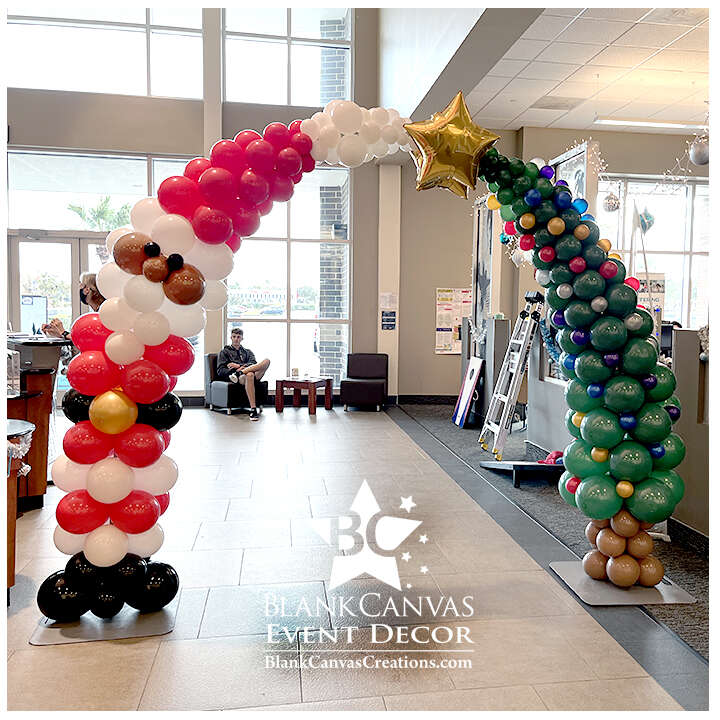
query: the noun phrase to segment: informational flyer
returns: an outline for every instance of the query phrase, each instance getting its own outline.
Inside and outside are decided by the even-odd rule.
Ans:
[[[461,342],[460,333],[463,317],[470,317],[472,306],[472,293],[470,288],[436,288],[436,325],[435,354],[461,354]]]
[[[638,304],[642,305],[650,311],[653,316],[654,322],[654,334],[659,340],[664,310],[665,290],[665,273],[651,273],[647,274],[643,271],[637,271],[637,278],[640,283],[640,287],[638,291]]]

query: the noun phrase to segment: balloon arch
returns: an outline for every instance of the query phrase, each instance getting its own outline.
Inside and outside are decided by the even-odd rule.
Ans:
[[[588,214],[585,200],[574,199],[562,180],[552,184],[553,169],[504,157],[492,147],[499,137],[473,123],[460,92],[446,109],[426,121],[413,123],[389,108],[364,109],[352,102],[336,100],[307,120],[269,124],[261,134],[249,129],[214,145],[209,156],[188,161],[183,175],[168,178],[159,187],[157,197],[140,200],[131,211],[131,226],[111,231],[106,241],[113,258],[97,274],[98,289],[107,298],[97,313],[84,314],[72,325],[71,339],[80,352],[69,364],[67,376],[72,389],[64,395],[63,411],[74,424],[63,438],[63,454],[52,464],[52,482],[66,494],[57,506],[54,540],[59,551],[72,556],[64,569],[49,576],[38,589],[38,607],[51,620],[72,622],[88,611],[101,618],[112,618],[127,604],[143,612],[159,610],[176,596],[180,578],[170,565],[150,561],[165,539],[159,520],[167,508],[179,468],[165,452],[183,409],[173,390],[179,376],[193,367],[194,351],[187,339],[204,330],[206,310],[219,310],[228,302],[225,282],[243,238],[253,235],[275,202],[288,202],[296,184],[320,162],[354,167],[402,149],[411,152],[418,168],[418,190],[441,186],[464,198],[480,177],[494,191],[488,206],[500,209],[507,235],[520,235],[519,246],[532,255],[537,283],[545,288],[550,322],[558,332],[562,371],[567,375],[568,428],[576,440],[564,450],[565,472],[559,486],[562,497],[592,519],[585,533],[595,548],[582,561],[588,575],[620,585],[655,585],[663,576],[662,564],[650,554],[652,542],[645,529],[669,516],[683,493],[683,483],[673,468],[681,462],[686,450],[670,426],[680,414],[672,371],[658,363],[650,313],[637,306],[636,287]]]

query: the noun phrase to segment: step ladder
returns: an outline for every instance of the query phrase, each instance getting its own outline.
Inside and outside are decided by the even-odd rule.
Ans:
[[[502,460],[502,451],[510,431],[520,388],[527,367],[529,355],[533,340],[539,324],[544,297],[541,292],[528,292],[525,296],[526,303],[516,322],[493,393],[478,442],[484,450],[488,450],[490,435],[493,434],[492,452],[498,462]]]

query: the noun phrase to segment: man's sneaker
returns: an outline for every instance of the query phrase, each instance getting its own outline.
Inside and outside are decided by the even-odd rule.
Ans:
[[[232,382],[234,383],[238,383],[238,377],[237,373],[234,373],[230,374],[228,379]]]
[[[260,417],[260,413],[258,409],[256,408],[252,408],[250,412],[249,417],[251,421],[258,421]]]

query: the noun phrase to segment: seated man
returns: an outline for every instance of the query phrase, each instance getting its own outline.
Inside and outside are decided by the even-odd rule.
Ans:
[[[231,344],[224,347],[217,356],[217,373],[220,378],[244,385],[251,407],[249,418],[256,422],[259,418],[259,412],[256,406],[254,379],[262,379],[270,364],[270,360],[266,358],[257,363],[254,353],[250,350],[242,347],[243,335],[243,330],[239,328],[233,328],[231,332]]]

